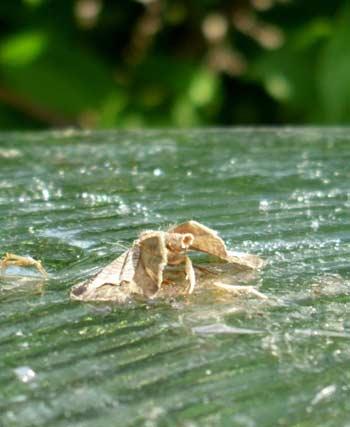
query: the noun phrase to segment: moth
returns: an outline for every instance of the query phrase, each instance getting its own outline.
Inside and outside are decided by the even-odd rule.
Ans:
[[[179,225],[175,225],[166,231],[145,231],[141,233],[138,239],[134,241],[131,247],[91,278],[72,287],[70,296],[73,300],[86,301],[110,301],[123,302],[133,295],[140,295],[150,298],[154,298],[171,289],[173,294],[191,294],[195,288],[198,274],[211,275],[218,274],[214,268],[193,265],[188,253],[192,251],[198,251],[215,257],[223,263],[241,270],[259,270],[265,263],[260,257],[250,254],[229,251],[224,242],[215,231],[196,221],[189,221]],[[212,282],[222,289],[230,288],[235,293],[243,292],[242,288],[246,288],[249,292],[249,287],[225,285],[218,281]],[[251,290],[257,296],[260,292]]]

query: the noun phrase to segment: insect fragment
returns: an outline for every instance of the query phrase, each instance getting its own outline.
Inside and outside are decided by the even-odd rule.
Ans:
[[[70,295],[72,299],[83,301],[109,301],[124,302],[132,295],[142,295],[153,299],[169,289],[169,285],[174,285],[175,294],[191,294],[196,286],[196,268],[203,274],[218,274],[213,270],[198,266],[194,266],[187,252],[194,251],[206,253],[217,258],[224,263],[239,269],[250,270],[260,269],[265,263],[262,259],[254,255],[228,251],[225,244],[215,231],[195,221],[189,221],[175,226],[166,231],[146,231],[140,234],[139,238],[135,240],[130,248],[91,278],[72,287]],[[226,286],[217,286],[224,290]],[[177,284],[184,283],[184,288]]]
[[[4,257],[0,260],[0,271],[2,275],[9,266],[30,267],[34,267],[45,277],[49,276],[48,275],[42,264],[40,260],[36,260],[29,256],[22,256],[11,253],[6,253]]]

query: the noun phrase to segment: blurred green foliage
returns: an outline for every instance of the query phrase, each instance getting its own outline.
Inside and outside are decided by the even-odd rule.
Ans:
[[[0,129],[32,128],[70,125],[95,128],[120,127],[298,123],[348,123],[350,118],[350,4],[345,1],[310,0],[306,2],[293,0],[138,0],[1,0],[0,6]]]

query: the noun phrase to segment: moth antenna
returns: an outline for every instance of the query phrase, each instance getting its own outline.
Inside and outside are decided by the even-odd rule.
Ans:
[[[138,238],[140,238],[148,233],[153,233],[157,231],[163,231],[164,227],[158,226],[158,228],[147,229],[143,230],[138,234]]]

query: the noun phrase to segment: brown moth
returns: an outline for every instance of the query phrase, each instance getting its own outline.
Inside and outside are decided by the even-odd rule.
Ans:
[[[132,295],[141,295],[151,298],[158,296],[160,292],[169,288],[167,285],[176,285],[178,276],[182,278],[185,285],[184,289],[175,286],[177,294],[182,293],[191,294],[196,284],[196,277],[195,268],[205,274],[216,274],[210,268],[194,267],[187,253],[191,251],[203,252],[216,257],[223,262],[239,269],[256,270],[262,267],[265,262],[256,255],[232,252],[227,249],[224,242],[215,231],[195,221],[190,221],[172,227],[167,231],[144,231],[129,249],[91,278],[72,287],[70,296],[73,300],[88,301],[109,301],[124,302]],[[218,287],[225,289],[229,286],[231,291],[235,287],[230,285],[223,286],[219,282]]]

